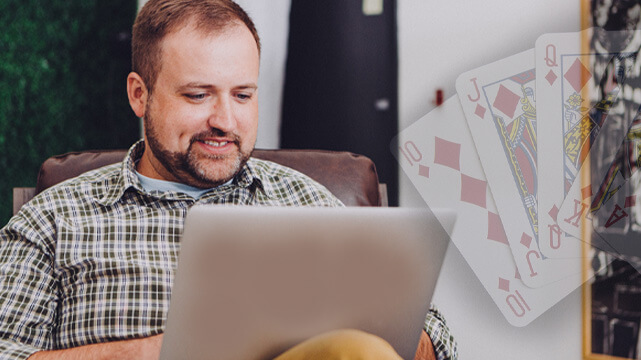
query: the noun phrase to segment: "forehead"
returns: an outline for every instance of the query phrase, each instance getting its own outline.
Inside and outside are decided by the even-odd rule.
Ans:
[[[191,23],[166,35],[160,44],[161,56],[161,69],[158,77],[168,77],[172,78],[191,77],[188,81],[207,81],[203,77],[230,78],[235,81],[251,81],[255,82],[258,75],[259,55],[256,42],[250,31],[242,24],[232,24],[221,29],[207,32],[197,28]]]

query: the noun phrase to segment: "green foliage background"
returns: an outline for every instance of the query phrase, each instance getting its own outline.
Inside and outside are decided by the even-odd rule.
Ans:
[[[4,225],[12,213],[12,187],[34,186],[39,165],[49,156],[70,151],[109,148],[128,148],[139,136],[139,122],[129,107],[125,90],[127,74],[130,70],[130,34],[137,7],[136,0],[0,0],[0,172],[0,226]]]

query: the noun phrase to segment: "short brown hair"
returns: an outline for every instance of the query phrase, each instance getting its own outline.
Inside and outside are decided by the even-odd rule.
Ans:
[[[217,32],[239,23],[245,24],[253,35],[260,54],[260,40],[256,29],[250,17],[238,4],[231,0],[149,0],[140,11],[133,26],[132,43],[132,70],[141,76],[149,92],[151,92],[161,68],[161,42],[166,35],[189,22],[193,22],[197,29],[207,32]]]

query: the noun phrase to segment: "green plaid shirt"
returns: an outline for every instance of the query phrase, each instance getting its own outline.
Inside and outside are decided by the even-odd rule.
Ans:
[[[81,175],[44,191],[23,207],[0,232],[0,359],[24,359],[39,350],[62,349],[97,343],[152,336],[163,332],[186,212],[194,204],[235,204],[281,206],[344,206],[328,190],[306,176],[280,165],[251,158],[231,184],[216,188],[197,199],[178,192],[144,191],[133,169],[144,149],[144,143],[140,142],[131,148],[125,160]],[[455,346],[440,315],[436,312],[428,314],[429,329],[439,358],[449,358]]]

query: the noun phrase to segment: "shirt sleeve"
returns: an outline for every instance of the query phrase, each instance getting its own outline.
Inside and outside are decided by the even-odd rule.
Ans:
[[[20,213],[11,219],[7,225],[0,230],[0,359],[25,359],[41,349],[51,349],[51,333],[55,323],[57,303],[57,285],[54,274],[54,246],[42,240],[55,233],[53,223],[40,211],[23,207]]]
[[[426,316],[424,328],[432,342],[437,360],[454,360],[458,359],[457,344],[447,325],[444,317],[434,304],[432,304],[429,311]]]

